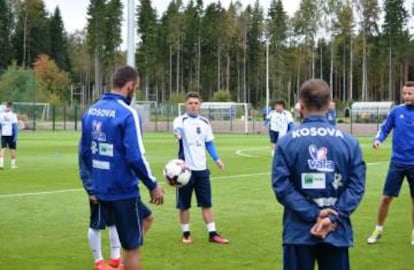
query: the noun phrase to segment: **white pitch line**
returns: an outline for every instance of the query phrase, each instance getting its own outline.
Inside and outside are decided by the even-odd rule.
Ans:
[[[40,192],[24,193],[5,194],[1,195],[0,193],[0,199],[7,198],[25,197],[30,196],[45,195],[49,195],[61,193],[74,192],[82,191],[84,190],[80,188],[78,189],[72,189],[56,190]],[[267,173],[261,173],[243,174],[226,176],[212,177],[211,178],[212,180],[217,179],[237,178],[255,176],[264,175],[268,175],[271,173],[269,172]]]
[[[24,197],[28,196],[45,195],[55,194],[59,193],[74,192],[82,191],[84,189],[66,189],[64,190],[56,190],[40,192],[25,193],[21,193],[9,194],[0,195],[0,199],[5,198]]]
[[[242,150],[237,150],[236,153],[236,155],[242,156],[242,157],[257,158],[258,156],[248,154],[244,153],[242,153],[248,149],[240,149]]]
[[[79,188],[77,189],[72,189],[56,190],[39,192],[23,193],[6,194],[0,195],[0,199],[7,198],[25,197],[29,196],[48,195],[56,194],[60,193],[75,192],[83,191],[83,189]],[[239,178],[255,176],[259,176],[270,175],[270,172],[263,172],[259,173],[245,174],[223,176],[211,177],[212,180],[217,179],[224,179]],[[385,163],[383,162],[370,162],[372,163],[367,163],[367,165],[375,165]]]

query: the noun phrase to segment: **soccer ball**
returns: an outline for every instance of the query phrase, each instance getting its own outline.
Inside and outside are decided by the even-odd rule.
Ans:
[[[191,171],[188,167],[185,161],[178,159],[174,159],[169,161],[168,162],[165,166],[163,172],[163,174],[168,184],[172,186],[176,186],[181,187],[187,184],[189,181],[191,177]]]

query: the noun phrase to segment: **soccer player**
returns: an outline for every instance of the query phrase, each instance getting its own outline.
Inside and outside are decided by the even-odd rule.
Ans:
[[[408,81],[403,85],[402,93],[404,104],[394,107],[385,120],[373,141],[373,148],[377,150],[393,129],[392,148],[392,153],[387,176],[384,184],[382,197],[379,206],[377,216],[377,222],[376,227],[367,241],[370,245],[378,242],[382,235],[384,223],[387,217],[389,208],[394,198],[398,196],[405,176],[409,184],[412,204],[412,223],[411,244],[414,245],[414,81]]]
[[[124,253],[123,259],[124,269],[129,270],[137,270],[141,269],[139,249],[143,242],[143,218],[142,214],[146,207],[141,200],[138,185],[138,177],[150,191],[151,202],[157,205],[162,205],[164,198],[164,192],[152,174],[148,163],[145,157],[145,151],[143,143],[139,118],[137,112],[129,106],[136,87],[139,83],[138,75],[135,69],[128,66],[117,68],[113,75],[111,92],[103,95],[101,99],[91,106],[85,113],[82,119],[82,132],[79,150],[82,161],[86,166],[86,171],[90,176],[92,183],[94,195],[99,202],[100,213],[106,222],[109,217],[113,217],[114,221]]]
[[[185,161],[191,170],[192,174],[189,184],[177,189],[177,207],[179,210],[179,217],[183,234],[182,241],[185,245],[192,243],[190,228],[190,215],[191,199],[193,191],[195,191],[198,205],[201,209],[202,215],[209,234],[209,241],[213,243],[224,244],[228,244],[229,240],[224,238],[217,233],[212,206],[211,193],[210,172],[207,167],[206,150],[215,162],[219,169],[224,168],[224,164],[221,160],[218,155],[213,141],[214,137],[209,121],[205,118],[199,115],[201,103],[201,98],[199,94],[194,92],[189,92],[186,97],[185,102],[186,113],[178,117],[174,120],[173,127],[175,135],[179,143],[179,158]]]
[[[285,109],[285,105],[283,101],[276,101],[274,104],[274,109],[270,111],[265,120],[264,125],[269,125],[269,134],[271,145],[272,153],[272,157],[274,154],[275,146],[279,138],[285,135],[289,130],[293,129],[294,125],[293,117],[289,111]]]
[[[312,79],[307,81],[301,86],[299,94],[300,109],[304,118],[302,124],[286,135],[278,143],[273,161],[272,174],[272,186],[278,201],[284,206],[283,225],[283,270],[306,270],[313,269],[316,261],[320,270],[348,270],[350,266],[349,261],[348,248],[353,245],[353,234],[350,220],[350,216],[359,204],[362,198],[365,188],[366,167],[358,141],[352,137],[329,124],[325,116],[330,100],[330,90],[325,81]]]
[[[88,242],[94,258],[94,270],[113,270],[114,267],[119,270],[123,269],[121,262],[121,253],[120,255],[121,246],[115,224],[112,216],[106,215],[107,220],[103,220],[101,213],[101,206],[94,194],[92,182],[88,171],[84,162],[79,155],[79,171],[83,186],[89,197],[90,213],[90,219],[88,233]],[[111,249],[110,256],[110,260],[109,264],[106,263],[102,255],[101,240],[101,230],[105,229],[105,227],[108,227],[110,244]]]
[[[326,113],[326,117],[328,121],[331,125],[336,126],[336,113],[335,104],[334,102],[330,102],[328,109]]]
[[[18,131],[18,123],[16,114],[13,111],[13,106],[12,102],[7,102],[5,110],[0,114],[1,141],[1,146],[2,148],[0,152],[0,169],[4,169],[4,158],[7,147],[11,150],[11,169],[17,169],[16,162],[16,154]]]

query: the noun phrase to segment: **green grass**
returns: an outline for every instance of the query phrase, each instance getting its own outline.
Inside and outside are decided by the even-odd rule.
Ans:
[[[276,201],[270,186],[270,169],[271,159],[267,135],[224,135],[218,134],[216,139],[217,149],[227,167],[221,172],[212,167],[213,200],[218,230],[232,241],[228,246],[211,245],[207,241],[206,229],[202,222],[199,209],[192,208],[192,229],[195,242],[190,246],[183,246],[180,242],[181,233],[175,208],[175,190],[160,180],[166,191],[166,203],[161,207],[151,207],[154,213],[155,221],[145,240],[142,255],[144,269],[165,270],[173,269],[188,270],[197,269],[202,270],[281,269],[281,244],[282,208]],[[18,269],[92,269],[92,257],[87,244],[88,211],[87,196],[81,189],[77,168],[77,143],[80,135],[76,133],[22,133],[19,140],[18,159],[19,170],[0,170],[0,268],[9,270]],[[368,166],[366,194],[360,207],[353,216],[355,246],[351,251],[352,269],[396,269],[412,269],[414,264],[413,247],[409,244],[411,229],[409,189],[405,183],[400,198],[393,203],[383,239],[379,245],[367,246],[366,240],[375,223],[375,217],[390,154],[389,140],[378,152],[370,148],[371,138],[360,138],[361,143]],[[161,180],[161,169],[167,160],[175,157],[176,147],[172,134],[147,133],[144,138],[148,159],[156,176]],[[108,258],[108,237],[106,231],[103,235],[103,248]],[[143,201],[148,201],[148,192],[142,188]],[[64,190],[59,194],[52,191]],[[26,193],[37,193],[17,196]]]

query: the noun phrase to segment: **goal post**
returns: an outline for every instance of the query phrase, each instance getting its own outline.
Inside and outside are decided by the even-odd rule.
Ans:
[[[48,121],[50,116],[50,105],[49,103],[29,102],[13,102],[13,105],[17,113],[25,115],[32,115],[31,119],[32,118],[36,117],[43,121]],[[35,115],[32,114],[35,113]]]
[[[217,131],[238,131],[238,130],[247,134],[249,133],[249,124],[251,104],[247,103],[225,102],[202,102],[200,109],[200,115],[208,118],[211,123]],[[185,110],[185,103],[178,103],[178,115],[184,114]]]

